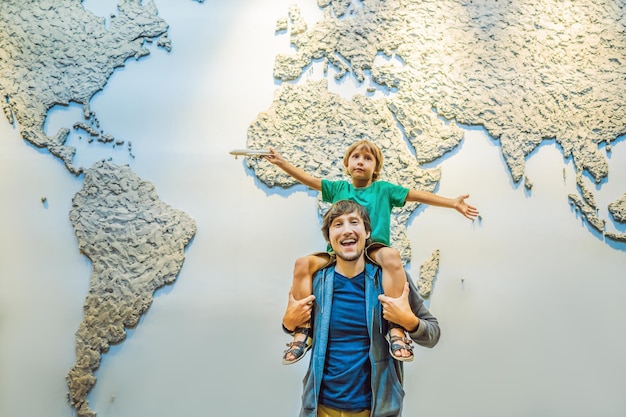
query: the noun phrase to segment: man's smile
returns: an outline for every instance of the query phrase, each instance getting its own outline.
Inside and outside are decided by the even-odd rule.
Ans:
[[[357,240],[356,238],[350,238],[343,240],[340,242],[341,246],[346,247],[350,246],[354,246],[356,244]]]

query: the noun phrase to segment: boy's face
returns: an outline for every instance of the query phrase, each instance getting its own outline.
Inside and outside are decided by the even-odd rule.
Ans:
[[[375,155],[369,151],[366,147],[360,146],[353,151],[349,156],[346,167],[349,174],[353,180],[368,181],[372,180],[374,173],[379,174],[375,171],[377,163]]]

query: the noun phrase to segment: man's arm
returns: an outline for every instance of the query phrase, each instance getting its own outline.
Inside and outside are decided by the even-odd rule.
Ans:
[[[413,332],[409,331],[409,336],[419,345],[430,348],[435,346],[438,342],[440,338],[440,327],[437,319],[428,309],[424,304],[424,301],[420,295],[418,290],[413,281],[408,273],[406,273],[410,291],[408,297],[409,303],[414,314],[420,319],[420,323],[417,329]]]
[[[283,328],[287,333],[293,333],[296,328],[305,325],[311,318],[315,297],[314,295],[310,295],[300,300],[296,300],[293,295],[292,290],[290,288],[288,303],[282,322]]]
[[[456,209],[460,214],[473,221],[479,213],[475,207],[470,205],[465,202],[465,199],[469,198],[469,194],[459,196],[453,199],[440,196],[426,191],[416,190],[409,190],[406,198],[406,202],[417,202],[429,205]]]
[[[413,312],[409,303],[409,283],[407,282],[401,295],[396,298],[390,297],[383,294],[378,297],[379,301],[381,302],[383,314],[383,318],[388,321],[398,324],[410,333],[418,330],[420,323],[420,319]]]
[[[322,191],[322,180],[307,173],[303,170],[293,165],[284,159],[274,148],[270,147],[270,154],[263,157],[267,160],[282,169],[282,170],[301,183],[309,187],[318,191]]]
[[[397,298],[388,297],[383,294],[379,295],[379,299],[383,308],[383,317],[387,320],[397,324],[405,328],[414,342],[425,347],[433,347],[438,343],[440,336],[440,328],[437,320],[424,305],[423,300],[419,295],[418,290],[407,273],[407,282],[401,296]]]

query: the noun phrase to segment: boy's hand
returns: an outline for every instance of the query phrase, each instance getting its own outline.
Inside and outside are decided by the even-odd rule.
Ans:
[[[280,154],[279,152],[274,149],[274,148],[270,147],[269,149],[270,153],[269,155],[264,155],[264,158],[269,161],[269,162],[278,166],[280,166],[284,164],[285,160]]]
[[[271,147],[269,149],[269,154],[263,156],[265,159],[278,167],[297,181],[315,190],[321,191],[322,187],[322,180],[307,173],[303,170],[293,165],[283,158],[278,151]]]
[[[467,195],[458,196],[455,200],[453,207],[460,213],[465,217],[473,221],[479,214],[478,210],[475,207],[468,204],[463,201],[467,198],[469,198],[469,194],[465,194]]]

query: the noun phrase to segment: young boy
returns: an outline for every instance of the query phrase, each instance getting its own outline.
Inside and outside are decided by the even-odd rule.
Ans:
[[[401,207],[407,202],[415,202],[443,207],[453,208],[472,221],[478,214],[478,210],[464,201],[470,195],[463,195],[453,199],[441,197],[429,192],[410,189],[384,181],[378,181],[383,163],[383,156],[379,147],[370,141],[362,140],[351,145],[345,152],[343,163],[352,181],[331,181],[315,177],[289,163],[274,149],[270,147],[270,154],[265,156],[268,161],[277,166],[302,184],[322,192],[323,201],[333,203],[340,200],[353,200],[366,207],[371,218],[372,226],[371,239],[374,243],[368,248],[367,255],[382,267],[383,290],[388,297],[400,297],[406,281],[406,277],[399,252],[390,247],[390,227],[391,211],[393,207]],[[312,275],[328,263],[330,254],[311,254],[295,261],[292,289],[293,296],[297,300],[307,297],[312,291]],[[394,359],[401,361],[413,361],[411,341],[405,337],[404,329],[390,322],[388,338],[390,353]],[[283,355],[283,364],[292,364],[301,359],[311,346],[310,326],[296,329],[293,340]]]

